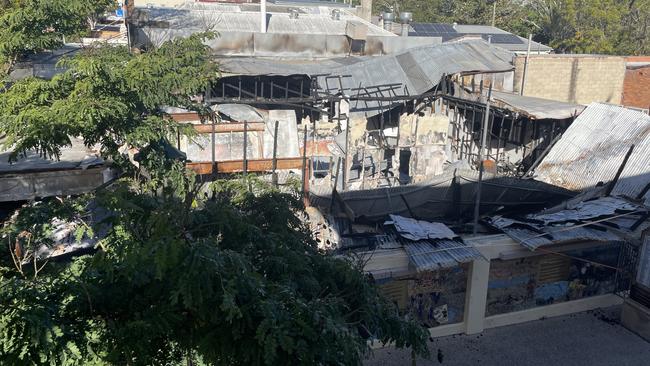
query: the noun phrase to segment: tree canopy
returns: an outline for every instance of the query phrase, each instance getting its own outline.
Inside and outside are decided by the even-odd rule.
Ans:
[[[3,70],[6,74],[19,58],[31,53],[56,48],[63,45],[64,37],[84,34],[88,32],[90,24],[99,15],[116,4],[113,0],[3,0],[0,4],[0,65],[4,65]]]
[[[495,26],[525,37],[529,34],[533,34],[535,40],[549,45],[561,53],[639,54],[650,54],[650,2],[646,0],[529,0],[496,0],[496,9]],[[412,11],[416,21],[490,25],[492,18],[492,1],[478,0],[400,0],[383,2],[383,9],[391,7],[399,11]]]
[[[320,252],[302,221],[303,207],[296,195],[279,191],[249,176],[248,181],[220,181],[207,185],[167,154],[160,142],[187,131],[163,114],[162,106],[180,106],[207,113],[197,95],[218,76],[218,67],[211,61],[201,35],[170,41],[149,52],[130,54],[125,48],[107,46],[89,50],[66,62],[67,70],[50,81],[30,78],[12,84],[0,101],[0,129],[19,153],[33,148],[55,157],[73,136],[82,136],[87,144],[99,144],[104,157],[122,165],[125,174],[116,182],[85,196],[48,199],[22,207],[3,227],[4,250],[0,251],[0,364],[155,365],[193,364],[222,365],[357,365],[369,351],[367,341],[394,342],[399,347],[412,347],[417,354],[426,355],[427,331],[400,316],[395,305],[384,299],[356,262]],[[39,248],[52,247],[53,217],[76,225],[75,240],[97,239],[96,251],[70,260],[57,260],[39,255]],[[140,150],[139,169],[132,168],[120,154],[121,145]]]

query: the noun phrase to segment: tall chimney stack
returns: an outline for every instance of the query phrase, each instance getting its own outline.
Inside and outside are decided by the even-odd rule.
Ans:
[[[360,5],[361,3],[359,14],[357,15],[363,19],[369,22],[370,22],[372,17],[372,13],[373,1],[371,0],[360,0]]]
[[[266,0],[261,0],[260,2],[260,6],[261,26],[261,30],[260,28],[261,33],[266,33],[267,29],[267,19],[266,4]]]

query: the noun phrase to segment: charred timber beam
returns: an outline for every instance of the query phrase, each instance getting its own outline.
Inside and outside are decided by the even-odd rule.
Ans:
[[[214,132],[217,133],[244,132],[246,128],[244,123],[218,123],[214,125]],[[265,123],[261,122],[248,122],[246,123],[248,131],[265,131]],[[196,124],[192,126],[196,132],[201,133],[212,133],[212,125],[206,124]]]
[[[247,162],[247,172],[271,172],[273,169],[273,159],[249,159]],[[232,161],[221,161],[216,163],[217,169],[216,173],[236,173],[244,171],[244,160],[234,160]],[[278,170],[285,170],[294,169],[298,170],[302,168],[303,162],[303,158],[277,158],[276,161]],[[187,162],[186,167],[201,175],[208,175],[213,173],[212,163],[208,162]]]

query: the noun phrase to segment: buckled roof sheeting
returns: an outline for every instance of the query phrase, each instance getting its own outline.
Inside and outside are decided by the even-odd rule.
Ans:
[[[417,220],[396,215],[389,215],[391,219],[384,224],[393,232],[389,235],[402,244],[409,257],[410,262],[418,272],[454,267],[460,264],[469,262],[475,259],[483,257],[480,252],[471,245],[467,244],[445,225],[441,223]]]
[[[391,221],[387,221],[387,224],[392,224],[400,235],[401,236],[406,239],[413,240],[436,239],[452,239],[457,236],[454,232],[445,225],[441,223],[423,221],[391,214],[389,216]]]
[[[415,268],[417,272],[429,271],[444,268],[451,268],[463,263],[467,263],[482,257],[479,251],[465,243],[460,239],[453,240],[447,239],[441,239],[437,240],[431,240],[415,241],[404,243],[404,247],[409,257],[410,262]]]
[[[644,198],[646,205],[650,203],[648,188],[650,181],[650,122],[650,116],[644,113],[618,106],[598,103],[593,103],[587,107],[571,125],[545,158],[536,170],[536,179],[551,184],[576,191],[596,186],[600,182],[606,183],[613,180],[631,145],[636,145],[622,173],[619,180],[613,189],[612,194],[634,198]]]
[[[394,55],[353,57],[323,61],[303,62],[259,59],[253,58],[233,58],[220,60],[221,71],[227,74],[254,75],[296,75],[300,74],[316,76],[320,92],[334,95],[340,93],[350,96],[379,96],[388,97],[395,94],[417,96],[432,90],[440,81],[443,76],[461,73],[485,73],[506,72],[512,70],[512,53],[478,40],[458,43],[419,47]],[[352,111],[372,116],[391,107],[390,101],[366,101],[357,103],[352,102]],[[390,88],[376,88],[385,85],[395,86]]]
[[[617,225],[615,220],[605,223],[598,222],[599,219],[608,218],[614,219],[623,215],[635,216],[638,220],[648,209],[629,202],[623,199],[614,197],[603,197],[598,199],[579,203],[573,208],[550,213],[540,213],[527,215],[519,219],[496,216],[485,220],[492,226],[500,230],[529,249],[534,250],[542,246],[582,241],[613,242],[624,240],[621,234],[631,230],[630,228]],[[608,225],[618,226],[619,232],[613,232]]]

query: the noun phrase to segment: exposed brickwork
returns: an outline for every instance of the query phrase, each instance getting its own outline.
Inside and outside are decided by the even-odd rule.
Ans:
[[[622,105],[631,106],[646,109],[650,108],[650,66],[635,68],[631,68],[626,71]]]
[[[574,55],[531,55],[529,62],[524,91],[524,95],[556,100],[584,104],[588,104],[592,102],[604,102],[617,104],[621,103],[626,66],[626,61],[624,57],[608,56]],[[520,91],[522,76],[524,68],[525,56],[518,56],[515,60],[514,88],[516,92]]]

